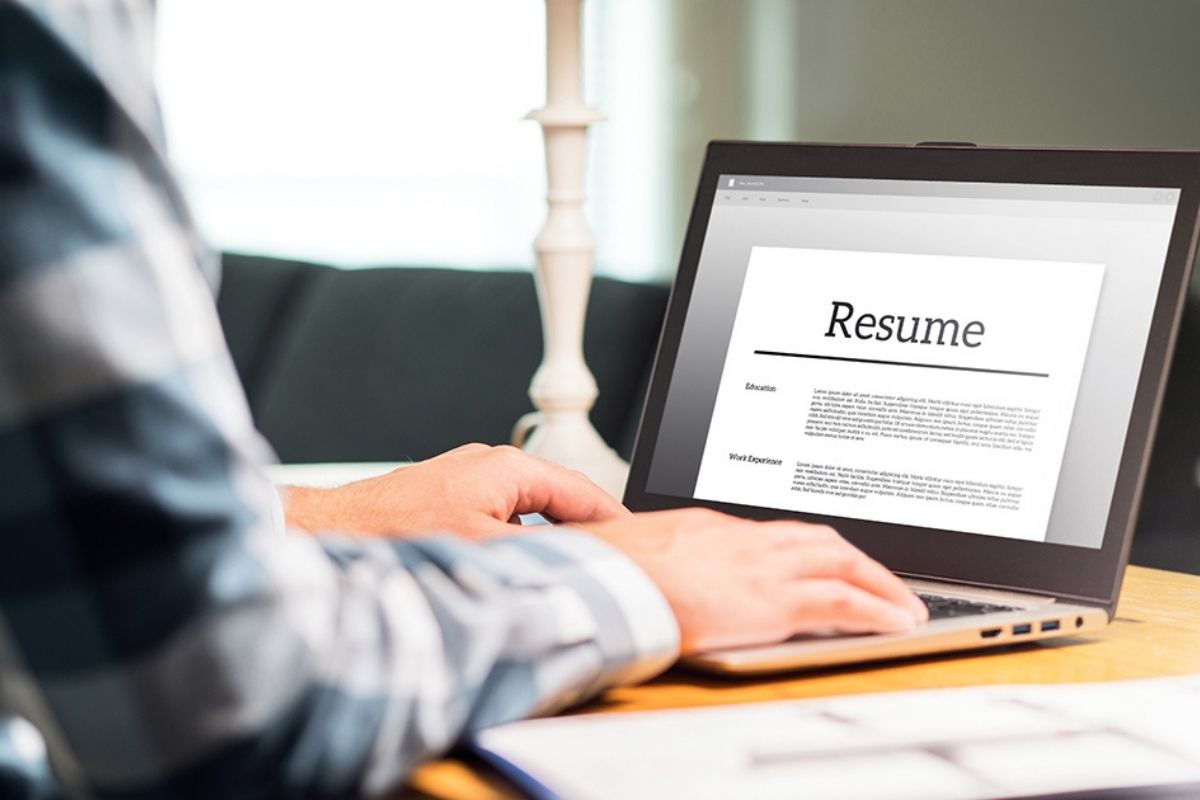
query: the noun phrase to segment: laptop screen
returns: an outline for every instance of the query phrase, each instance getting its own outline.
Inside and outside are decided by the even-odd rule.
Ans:
[[[1101,546],[1180,194],[1179,189],[720,175],[646,482],[647,492],[669,496],[1091,548]]]

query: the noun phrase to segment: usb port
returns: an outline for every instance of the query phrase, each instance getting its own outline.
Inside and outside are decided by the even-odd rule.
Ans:
[[[1041,622],[1040,629],[1043,632],[1060,630],[1060,622],[1057,620],[1050,620]]]
[[[1014,625],[1012,629],[1013,635],[1022,635],[1031,633],[1032,628],[1032,624],[1022,624],[1018,625]]]
[[[998,637],[1001,633],[1003,629],[997,628],[992,628],[990,629],[985,629],[981,631],[981,637],[986,639]]]

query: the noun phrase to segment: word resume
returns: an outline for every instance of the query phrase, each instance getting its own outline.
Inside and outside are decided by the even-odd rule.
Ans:
[[[756,246],[751,250],[695,488],[699,499],[1044,542],[1105,273],[1104,264],[1024,259]]]

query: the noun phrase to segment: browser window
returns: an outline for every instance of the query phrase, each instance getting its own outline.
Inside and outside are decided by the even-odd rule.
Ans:
[[[799,178],[725,175],[720,177],[647,483],[652,493],[792,511],[1097,548],[1101,543],[1178,199],[1178,189]]]

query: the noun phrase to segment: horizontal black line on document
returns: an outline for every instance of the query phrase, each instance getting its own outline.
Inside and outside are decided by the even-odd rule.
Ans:
[[[971,372],[1027,377],[1044,378],[1049,378],[1049,373],[976,367],[874,359],[856,358],[755,349],[754,353],[759,355],[871,364]]]

